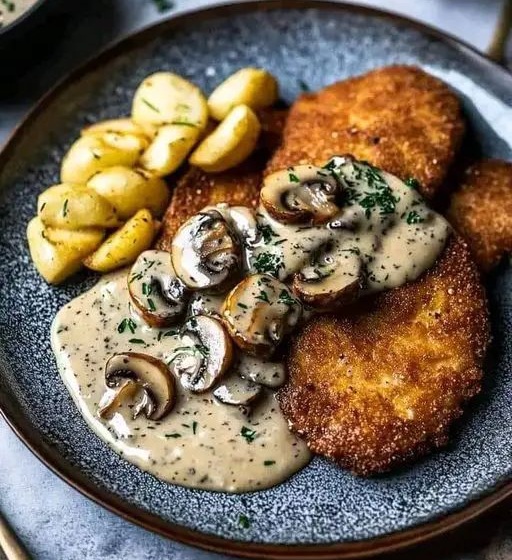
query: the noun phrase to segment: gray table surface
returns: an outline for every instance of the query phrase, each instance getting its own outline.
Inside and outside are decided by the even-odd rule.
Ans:
[[[68,486],[41,464],[23,445],[0,418],[0,509],[9,520],[35,559],[60,560],[170,559],[177,560],[203,560],[227,557],[196,550],[162,538],[127,522],[90,501]],[[64,23],[59,25],[59,38],[44,60],[27,69],[9,88],[0,83],[0,145],[32,104],[60,76],[112,40],[169,14],[214,3],[210,0],[178,0],[171,11],[159,13],[153,0],[91,0],[84,2],[67,0],[64,9]],[[503,0],[360,0],[361,4],[377,6],[411,16],[454,34],[482,50],[489,44]],[[450,560],[503,560],[512,558],[512,515],[505,513],[495,531],[478,546],[451,556]]]

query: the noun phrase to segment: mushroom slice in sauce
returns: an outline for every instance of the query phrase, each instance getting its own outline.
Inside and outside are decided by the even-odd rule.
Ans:
[[[233,349],[231,339],[222,324],[214,318],[206,316],[196,316],[187,320],[181,331],[181,338],[183,345],[176,349],[170,364],[171,370],[178,376],[183,387],[192,392],[203,392],[211,388],[225,373],[231,365],[233,358]]]
[[[305,223],[322,224],[341,212],[337,202],[341,193],[340,183],[334,175],[328,170],[311,165],[300,165],[276,172],[266,177],[260,195],[261,204],[273,218],[282,223]]]
[[[107,362],[105,369],[105,383],[108,389],[99,405],[98,414],[102,417],[108,416],[125,403],[131,401],[134,419],[143,413],[149,420],[158,420],[167,415],[175,404],[176,396],[174,378],[165,363],[152,356],[139,353],[128,352],[113,355]]]
[[[259,240],[258,223],[254,211],[250,208],[243,206],[231,206],[226,203],[220,203],[215,206],[207,207],[202,211],[215,210],[219,212],[230,226],[237,234],[242,244],[249,246],[254,245]]]
[[[329,306],[346,304],[357,298],[364,282],[363,265],[358,249],[348,248],[333,248],[328,245],[323,247],[314,254],[311,264],[303,269],[294,276],[293,285],[294,292],[304,303],[318,310],[324,310]]]
[[[247,406],[254,402],[263,393],[263,388],[258,384],[246,379],[244,379],[235,373],[232,375],[216,388],[213,393],[214,397],[224,404],[239,406]]]
[[[264,357],[270,357],[283,339],[298,323],[302,314],[302,306],[285,284],[271,276],[263,274],[256,274],[247,277],[234,288],[226,297],[222,311],[223,318],[229,332],[238,346],[248,354]]]
[[[128,279],[128,287],[131,299],[134,305],[147,324],[153,327],[165,327],[175,323],[182,317],[185,312],[191,295],[189,290],[177,276],[173,267],[170,253],[165,251],[151,250],[142,253],[132,267]]]
[[[189,288],[198,290],[207,289],[218,289],[231,279],[235,278],[239,275],[242,264],[242,253],[238,237],[218,210],[214,208],[204,210],[190,218],[177,232],[172,242],[172,261],[176,272],[181,279]]]

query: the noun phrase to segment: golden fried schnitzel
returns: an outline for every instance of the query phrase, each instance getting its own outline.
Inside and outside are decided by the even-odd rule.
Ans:
[[[447,217],[455,228],[466,240],[477,263],[484,271],[488,271],[498,264],[503,256],[512,252],[512,164],[504,161],[496,160],[485,160],[477,163],[467,170],[462,186],[452,197]]]
[[[313,451],[328,456],[357,473],[364,475],[384,471],[445,443],[449,424],[460,415],[463,403],[479,391],[483,359],[489,336],[487,307],[484,289],[465,243],[453,235],[433,268],[416,281],[344,308],[339,316],[328,315],[316,318],[294,339],[289,357],[289,382],[278,394],[281,406],[293,430],[302,435]],[[403,178],[412,176],[420,181],[423,194],[431,198],[440,187],[460,141],[464,128],[456,98],[440,81],[415,68],[391,66],[329,87],[316,94],[304,96],[291,108],[281,145],[268,167],[268,172],[305,162],[321,163],[335,154],[350,153]]]
[[[272,172],[293,165],[304,163],[322,164],[334,154],[351,154],[357,159],[365,160],[403,179],[414,178],[420,182],[420,192],[428,199],[433,198],[440,187],[462,139],[464,127],[458,99],[443,82],[418,68],[405,66],[390,66],[373,71],[361,76],[338,82],[316,93],[303,94],[292,106],[285,128],[285,141],[272,160],[267,171]]]
[[[454,235],[436,265],[417,281],[360,302],[337,316],[319,316],[307,325],[294,340],[288,363],[290,381],[278,394],[281,407],[293,429],[305,439],[312,451],[329,457],[357,474],[364,475],[385,471],[396,465],[422,455],[447,442],[450,423],[462,414],[462,404],[479,391],[483,360],[489,337],[488,319],[485,293],[464,242]]]
[[[270,154],[275,150],[281,139],[287,111],[269,109],[258,114],[262,128],[259,150],[240,166],[226,172],[215,174],[208,174],[197,168],[190,168],[178,182],[173,192],[171,203],[163,219],[161,235],[157,245],[160,249],[169,250],[171,241],[178,228],[189,218],[208,205],[224,202],[235,205],[257,206],[263,170]]]

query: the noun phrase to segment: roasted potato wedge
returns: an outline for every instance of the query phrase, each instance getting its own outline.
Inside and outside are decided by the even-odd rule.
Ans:
[[[48,283],[58,284],[78,271],[82,265],[82,260],[98,246],[98,231],[94,235],[80,236],[80,242],[74,235],[78,232],[65,231],[73,240],[72,244],[64,241],[55,243],[49,241],[44,225],[39,217],[34,217],[27,226],[27,239],[32,260],[37,270]]]
[[[247,105],[241,105],[234,108],[212,133],[204,139],[192,154],[189,160],[191,164],[207,172],[221,172],[236,166],[243,161],[251,154],[255,147],[260,133],[261,127],[258,119],[254,112]]]
[[[126,134],[138,136],[147,137],[147,133],[145,129],[129,118],[121,118],[117,119],[111,119],[99,122],[86,127],[81,132],[81,136],[94,135],[101,135],[105,133],[109,133]]]
[[[85,135],[78,139],[71,147],[63,159],[61,167],[61,182],[66,183],[72,183],[85,184],[94,174],[107,168],[117,165],[134,166],[147,145],[147,140],[140,136],[109,132],[101,135],[97,134]]]
[[[175,74],[168,72],[159,72],[147,77],[139,86],[135,93],[132,108],[132,117],[135,122],[144,127],[148,125],[159,126],[170,124],[184,124],[188,126],[197,128],[199,132],[205,128],[208,121],[208,108],[206,100],[200,89],[189,81]]]
[[[154,216],[160,217],[166,209],[169,199],[169,190],[164,180],[152,174],[122,166],[115,166],[106,169],[96,174],[88,181],[87,186],[110,202],[115,209],[119,218],[123,220],[129,219],[138,211],[144,208],[149,209]]]
[[[160,177],[164,176],[176,171],[186,158],[198,140],[199,136],[199,132],[197,128],[177,124],[173,125],[165,125],[160,127],[154,139],[142,156],[140,160],[140,164],[143,168]]]
[[[255,68],[243,68],[230,76],[213,91],[208,100],[208,107],[212,118],[221,121],[226,117],[233,107],[240,105],[246,105],[255,110],[268,107],[275,103],[278,97],[278,84],[276,79],[270,73],[263,69]]]
[[[47,240],[53,244],[62,244],[82,250],[87,255],[93,252],[99,247],[105,236],[105,229],[99,228],[86,228],[77,230],[73,230],[50,227],[45,227],[44,235]]]
[[[45,226],[73,230],[91,227],[110,228],[118,226],[120,222],[114,207],[110,202],[91,189],[83,185],[60,184],[50,187],[38,197],[38,214]]]
[[[89,268],[102,273],[109,272],[118,268],[125,266],[134,262],[140,253],[150,248],[157,231],[156,227],[149,210],[143,209],[138,212],[119,229],[115,232],[91,255],[84,260],[84,264]]]

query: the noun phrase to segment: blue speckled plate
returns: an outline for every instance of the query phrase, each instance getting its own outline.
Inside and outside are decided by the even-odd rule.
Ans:
[[[0,288],[0,408],[17,433],[50,467],[84,493],[127,518],[169,536],[199,546],[252,557],[360,557],[405,546],[458,525],[511,493],[512,449],[512,344],[508,334],[512,317],[512,271],[506,265],[488,282],[495,338],[481,396],[475,400],[454,431],[451,446],[406,469],[370,480],[357,478],[320,458],[284,484],[263,492],[240,495],[229,495],[186,489],[161,482],[118,457],[88,429],[59,378],[50,349],[49,332],[51,319],[59,307],[92,283],[92,277],[79,279],[62,288],[50,288],[40,279],[31,264],[25,240],[25,224],[34,213],[37,193],[58,180],[59,160],[83,124],[128,113],[134,88],[148,73],[165,68],[187,76],[208,91],[224,77],[243,65],[264,66],[279,77],[285,99],[292,102],[304,81],[312,89],[375,67],[398,62],[420,65],[449,82],[461,94],[473,134],[485,156],[511,157],[512,129],[512,77],[465,46],[412,23],[369,10],[333,4],[293,1],[216,8],[167,21],[121,42],[68,78],[41,102],[14,135],[0,156]],[[238,519],[243,514],[251,520],[250,528],[239,527]]]

